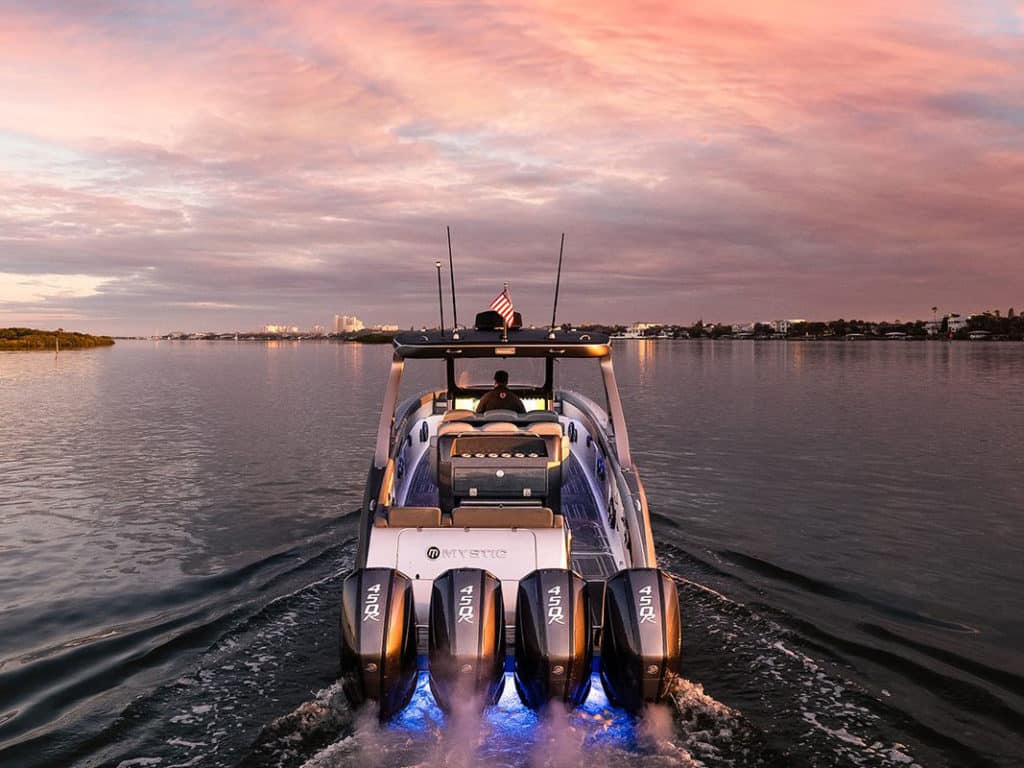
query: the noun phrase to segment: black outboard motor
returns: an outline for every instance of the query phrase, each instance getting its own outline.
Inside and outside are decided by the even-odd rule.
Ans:
[[[390,568],[366,568],[357,570],[345,579],[342,590],[340,657],[343,690],[353,704],[358,705],[368,699],[378,701],[381,720],[387,720],[407,705],[415,689],[417,677],[417,658],[415,605],[411,580],[401,572]]]
[[[601,637],[600,675],[610,702],[631,712],[638,712],[648,703],[658,702],[667,695],[670,683],[680,670],[682,639],[679,598],[674,580],[656,568],[636,568],[621,571],[608,581],[605,592],[604,622]]]
[[[519,582],[515,631],[515,680],[517,691],[524,704],[534,709],[545,707],[552,700],[558,700],[570,707],[580,706],[589,694],[592,662],[591,619],[587,600],[586,583],[580,576],[566,569],[549,568],[533,571]]]
[[[506,646],[504,610],[501,583],[491,572],[476,568],[459,568],[445,571],[433,581],[429,621],[429,660],[430,686],[436,701],[445,711],[450,711],[456,702],[479,698],[484,706],[496,703],[503,689]]]

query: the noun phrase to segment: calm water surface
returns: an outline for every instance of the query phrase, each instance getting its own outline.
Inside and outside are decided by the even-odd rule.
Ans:
[[[694,686],[670,729],[671,747],[625,746],[638,761],[651,752],[678,764],[696,758],[708,765],[1019,765],[1024,737],[1024,343],[759,343],[737,342],[629,342],[615,346],[616,365],[637,461],[648,492],[662,565],[685,579],[686,677]],[[368,730],[335,700],[337,594],[341,576],[351,564],[357,518],[390,349],[326,343],[120,342],[113,348],[64,353],[0,353],[0,765],[347,765],[372,753],[380,764],[411,765],[410,737]],[[542,764],[515,732],[502,735],[500,715],[488,747],[499,765]],[[614,762],[602,742],[584,741],[560,764]],[[408,391],[439,385],[437,370],[414,371]]]

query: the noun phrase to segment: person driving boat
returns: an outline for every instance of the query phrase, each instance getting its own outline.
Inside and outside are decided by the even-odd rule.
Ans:
[[[501,409],[514,411],[520,414],[526,413],[526,409],[521,399],[508,389],[509,373],[504,370],[497,370],[494,375],[495,384],[493,389],[483,395],[480,399],[475,412],[481,414],[491,410]]]

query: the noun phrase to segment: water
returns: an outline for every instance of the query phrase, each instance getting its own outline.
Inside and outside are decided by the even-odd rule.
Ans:
[[[386,348],[328,344],[119,342],[115,348],[65,353],[0,353],[0,765],[166,766],[185,765],[472,765],[477,758],[499,765],[1017,765],[1024,746],[1024,565],[1024,397],[1024,344],[736,342],[630,342],[616,346],[616,365],[638,464],[648,492],[662,565],[683,579],[686,673],[671,705],[635,725],[593,698],[585,711],[539,723],[510,697],[475,722],[446,722],[425,695],[404,721],[384,731],[349,709],[337,687],[337,593],[354,551],[356,523],[390,351]],[[417,375],[409,390],[438,385],[436,369]]]

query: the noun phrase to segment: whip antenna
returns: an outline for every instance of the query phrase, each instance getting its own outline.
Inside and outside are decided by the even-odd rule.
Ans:
[[[562,233],[561,238],[558,263],[557,273],[551,324],[548,339],[555,339],[556,318],[557,308],[560,286],[560,277],[563,257],[565,234]]]
[[[445,329],[443,303],[441,275],[441,262],[436,260],[435,264],[437,273],[438,291],[440,314],[440,328],[442,337],[443,337]]]
[[[453,263],[451,240],[450,231],[450,226],[446,226],[448,243],[451,286],[453,321],[453,339],[459,339],[457,316],[456,296]]]

